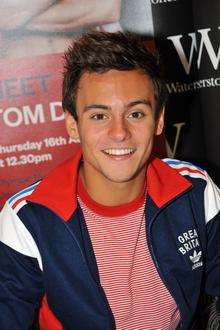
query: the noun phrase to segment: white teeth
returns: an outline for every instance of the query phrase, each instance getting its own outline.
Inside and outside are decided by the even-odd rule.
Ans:
[[[130,154],[134,152],[134,149],[132,148],[127,148],[125,149],[105,149],[104,152],[110,155],[120,156],[122,155],[126,155]]]

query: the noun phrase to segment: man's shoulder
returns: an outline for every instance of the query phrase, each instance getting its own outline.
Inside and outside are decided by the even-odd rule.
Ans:
[[[36,182],[17,192],[13,195],[6,201],[6,204],[12,211],[13,209],[16,214],[27,202],[27,200],[29,197],[35,190],[39,184],[40,184],[41,180],[37,182]]]
[[[185,161],[181,160],[168,158],[165,158],[161,160],[168,165],[170,167],[177,171],[180,175],[190,179],[190,181],[198,181],[196,180],[192,180],[195,179],[200,179],[206,182],[207,182],[210,178],[205,170],[198,166],[190,162]]]
[[[204,200],[206,212],[206,218],[209,219],[213,218],[214,214],[217,214],[220,210],[220,190],[218,186],[214,183],[212,179],[206,171],[200,167],[193,164],[192,163],[179,160],[166,158],[162,160],[166,163],[180,173],[179,174],[185,177],[192,182],[193,186],[198,188],[195,192],[202,192]]]
[[[165,158],[167,159],[163,159],[164,162],[175,170],[182,176],[184,176],[187,180],[191,181],[194,188],[197,188],[192,190],[195,197],[193,202],[196,203],[198,210],[202,204],[204,206],[205,216],[206,223],[213,219],[220,211],[220,190],[218,186],[213,182],[211,178],[205,170],[200,167],[193,164],[189,162],[173,159]]]

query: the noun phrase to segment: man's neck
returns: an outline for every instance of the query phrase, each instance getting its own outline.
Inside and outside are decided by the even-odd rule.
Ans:
[[[80,175],[84,185],[87,192],[93,200],[100,204],[108,206],[113,206],[125,204],[130,202],[137,198],[143,190],[145,185],[145,169],[143,169],[141,173],[140,172],[138,176],[127,182],[113,182],[104,177],[97,172],[88,175],[84,169],[82,164],[80,171]]]

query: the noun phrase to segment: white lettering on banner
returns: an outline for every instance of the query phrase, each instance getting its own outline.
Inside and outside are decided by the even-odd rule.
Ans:
[[[175,2],[179,0],[151,0],[151,3],[155,5],[158,4],[164,3]]]
[[[3,159],[0,159],[0,167],[5,167],[5,164]]]
[[[0,109],[0,114],[2,113],[3,120],[6,125],[10,127],[16,127],[22,124],[28,125],[31,124],[44,123],[45,121],[44,115],[43,108],[42,104],[36,104],[35,109],[32,113],[32,111],[29,106],[23,106],[21,109],[16,107],[11,107],[4,109],[6,110]]]
[[[23,121],[23,115],[19,109],[15,107],[8,107],[3,113],[3,119],[6,125],[10,127],[16,127],[20,125]],[[11,115],[13,119],[10,119],[10,115]]]
[[[34,164],[36,165],[43,162],[47,162],[52,160],[52,154],[48,153],[49,154],[42,154],[38,155],[32,154],[16,156],[7,157],[5,158],[5,162],[8,167],[11,167],[23,165]]]
[[[32,141],[32,142],[28,140],[28,141],[25,142],[21,144],[7,145],[0,145],[0,154],[12,153],[19,152],[23,151],[36,150],[40,151],[43,145],[43,141]]]
[[[66,137],[60,136],[56,136],[58,137],[49,137],[42,139],[44,140],[36,141],[29,141],[29,140],[23,143],[18,144],[4,145],[0,145],[0,154],[7,154],[20,152],[33,150],[35,151],[39,151],[44,147],[48,148],[57,147],[65,145],[70,144]]]
[[[211,78],[202,79],[192,82],[188,83],[176,82],[167,83],[166,86],[169,93],[181,93],[195,90],[203,88],[218,87],[220,86],[220,77],[213,78],[215,77],[209,77]]]
[[[49,148],[59,146],[66,145],[67,143],[67,142],[66,138],[65,138],[61,136],[57,137],[53,137],[45,138],[44,141],[45,147]]]
[[[0,120],[3,120],[3,123],[8,126],[14,128],[12,127],[17,127],[21,125],[35,125],[40,123],[44,123],[46,122],[44,105],[42,103],[34,105],[32,110],[30,106],[26,105],[19,107],[12,106],[5,109],[0,109]],[[61,102],[50,102],[49,105],[49,112],[51,121],[59,121],[64,120],[64,115],[62,110],[62,106]]]
[[[173,125],[176,129],[176,133],[174,145],[173,149],[171,149],[171,147],[166,138],[165,142],[166,147],[167,155],[169,158],[174,158],[175,156],[178,144],[181,130],[182,128],[185,124],[185,122],[180,122],[182,123],[176,123]]]
[[[197,60],[197,68],[200,69],[201,62],[204,46],[209,56],[209,57],[214,69],[217,70],[219,65],[220,57],[220,46],[218,46],[218,50],[216,55],[211,41],[209,36],[210,28],[205,28],[207,29],[199,29],[197,32],[200,34],[201,38],[199,47],[198,49],[197,42],[197,34],[196,32],[188,33],[188,35],[191,39],[191,43],[189,55],[188,59],[182,45],[181,40],[183,37],[183,35],[180,35],[168,36],[167,39],[172,41],[173,44],[178,54],[185,71],[187,75],[188,74],[190,73],[194,53],[198,51]],[[218,28],[220,31],[220,26]]]
[[[42,104],[37,104],[35,107],[35,108],[34,112],[32,112],[29,106],[23,106],[23,116],[25,125],[41,123],[44,123],[45,121],[44,115],[43,108]]]
[[[61,147],[65,145],[71,144],[74,142],[64,136],[50,136],[40,140],[36,141],[32,141],[28,140],[23,143],[18,144],[0,145],[0,155],[2,154],[0,161],[0,168],[5,167],[10,167],[21,166],[31,164],[37,165],[39,163],[52,161],[53,157],[53,153],[45,153],[44,149]],[[33,153],[30,152],[33,151]]]
[[[50,112],[52,121],[59,121],[64,119],[64,114],[62,110],[62,103],[60,102],[51,102],[50,105]],[[58,112],[60,113],[57,113]]]

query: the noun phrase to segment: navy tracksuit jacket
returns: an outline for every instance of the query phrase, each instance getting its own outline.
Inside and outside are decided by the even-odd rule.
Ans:
[[[77,170],[81,155],[80,149],[73,158],[65,162],[50,173],[46,178],[13,196],[5,205],[0,215],[0,330],[25,330],[31,324],[37,309],[41,307],[39,321],[42,330],[109,330],[115,329],[115,321],[103,290],[100,284],[98,270],[92,246],[81,209],[77,203]],[[218,189],[204,171],[188,163],[169,159],[162,160],[152,157],[146,172],[147,189],[146,212],[146,233],[148,237],[150,253],[161,278],[175,300],[180,312],[181,319],[178,329],[190,329],[196,315],[200,294],[204,292],[212,296],[220,296],[220,194]]]

